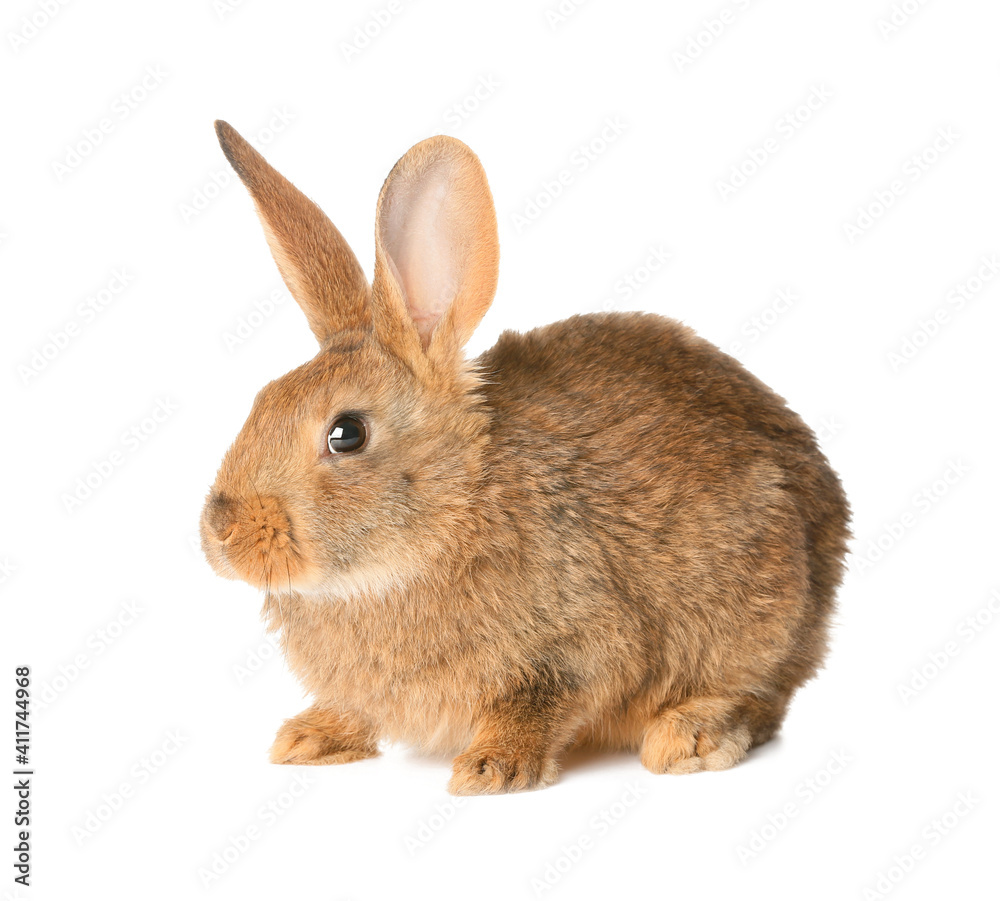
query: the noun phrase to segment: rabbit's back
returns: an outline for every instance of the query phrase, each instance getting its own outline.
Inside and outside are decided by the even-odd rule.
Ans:
[[[840,484],[806,425],[779,397],[734,360],[678,322],[645,313],[582,315],[523,334],[507,333],[479,359],[485,399],[492,413],[490,476],[495,502],[535,570],[527,581],[543,580],[542,603],[551,605],[558,635],[546,653],[571,672],[585,658],[626,676],[599,703],[614,703],[614,692],[639,692],[618,700],[635,711],[637,728],[652,707],[708,691],[757,692],[782,708],[793,688],[812,675],[825,654],[827,626],[846,548],[848,509]],[[599,723],[592,738],[623,743]]]

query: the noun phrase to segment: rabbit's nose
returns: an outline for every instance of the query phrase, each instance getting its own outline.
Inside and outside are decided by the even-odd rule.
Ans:
[[[234,526],[237,507],[236,501],[230,496],[221,492],[213,492],[207,502],[204,513],[205,522],[212,536],[221,541],[225,541],[232,533]]]

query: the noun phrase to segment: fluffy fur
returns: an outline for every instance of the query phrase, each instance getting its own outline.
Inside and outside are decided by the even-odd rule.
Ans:
[[[637,750],[650,771],[682,773],[730,767],[779,728],[793,691],[820,666],[848,537],[848,508],[839,482],[803,421],[738,363],[676,321],[635,313],[578,316],[524,334],[508,333],[471,365],[461,349],[494,298],[498,257],[495,213],[482,167],[470,150],[454,138],[436,137],[415,146],[392,170],[379,198],[373,285],[331,222],[224,122],[216,124],[223,149],[253,197],[275,260],[322,346],[316,357],[264,388],[223,463],[202,515],[206,556],[221,575],[244,580],[266,591],[265,614],[314,705],[282,726],[271,752],[275,763],[342,763],[375,755],[383,738],[457,754],[449,789],[460,795],[532,789],[555,781],[559,755],[573,743]],[[325,441],[332,422],[345,412],[361,416],[369,426],[369,443],[356,454],[330,455]]]

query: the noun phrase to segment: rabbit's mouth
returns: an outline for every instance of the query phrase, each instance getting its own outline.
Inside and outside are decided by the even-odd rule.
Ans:
[[[209,563],[218,574],[226,578],[242,580],[264,590],[291,590],[314,581],[315,571],[303,548],[303,542],[297,540],[292,524],[280,500],[271,496],[253,496],[248,499],[238,494],[213,490],[204,508],[201,521],[202,546]]]

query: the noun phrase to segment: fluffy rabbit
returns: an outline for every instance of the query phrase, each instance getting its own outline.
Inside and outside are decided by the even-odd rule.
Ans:
[[[461,141],[440,135],[417,144],[393,167],[378,196],[373,284],[332,222],[228,125],[216,123],[223,151],[253,197],[274,260],[321,346],[315,358],[264,387],[223,462],[201,517],[204,552],[219,575],[246,581],[266,592],[265,616],[314,704],[281,726],[270,754],[276,764],[334,764],[375,756],[382,738],[455,754],[449,790],[460,795],[536,789],[556,780],[560,754],[572,744],[635,750],[652,773],[687,773],[731,767],[779,728],[792,694],[821,664],[848,537],[848,508],[842,489],[809,428],[776,395],[734,360],[678,322],[637,312],[582,315],[522,334],[506,331],[492,349],[470,363],[462,349],[493,300],[498,276],[498,235],[491,194],[479,160]]]

